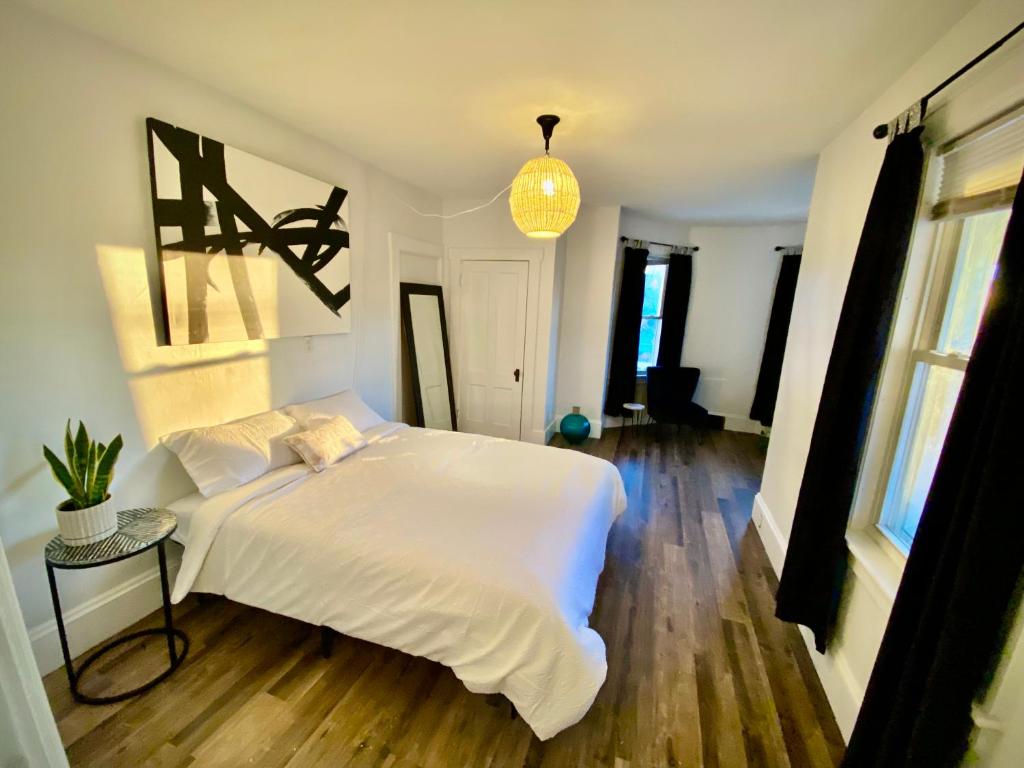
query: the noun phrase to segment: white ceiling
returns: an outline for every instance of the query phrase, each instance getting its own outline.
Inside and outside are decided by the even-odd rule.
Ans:
[[[32,5],[110,41],[197,78],[261,110],[379,166],[390,174],[447,197],[488,197],[511,181],[520,164],[543,149],[535,116],[550,111],[561,115],[551,152],[569,162],[580,179],[584,203],[621,204],[653,214],[695,221],[798,219],[807,214],[816,153],[975,3],[971,0],[545,0],[145,0],[27,0]]]

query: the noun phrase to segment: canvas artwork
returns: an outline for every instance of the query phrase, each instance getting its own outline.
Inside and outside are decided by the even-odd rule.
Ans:
[[[351,328],[349,200],[348,191],[151,117],[147,122],[154,215],[161,276],[166,342],[173,345],[343,333]]]

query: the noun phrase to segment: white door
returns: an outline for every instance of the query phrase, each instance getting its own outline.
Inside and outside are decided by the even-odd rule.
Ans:
[[[529,263],[525,261],[483,261],[467,260],[461,262],[460,299],[460,339],[459,430],[519,440],[521,432],[522,392],[525,378],[524,355],[528,275]]]

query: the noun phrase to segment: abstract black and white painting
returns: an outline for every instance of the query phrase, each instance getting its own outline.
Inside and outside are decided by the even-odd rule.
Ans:
[[[349,332],[351,326],[349,200],[348,191],[150,117],[147,126],[155,226],[160,263],[166,342],[175,345]]]

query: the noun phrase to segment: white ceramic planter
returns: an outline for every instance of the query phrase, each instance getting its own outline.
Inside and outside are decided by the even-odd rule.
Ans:
[[[97,542],[107,538],[116,532],[118,524],[117,511],[108,495],[104,501],[94,506],[79,510],[64,510],[58,507],[56,511],[60,535],[67,546],[80,546]]]

